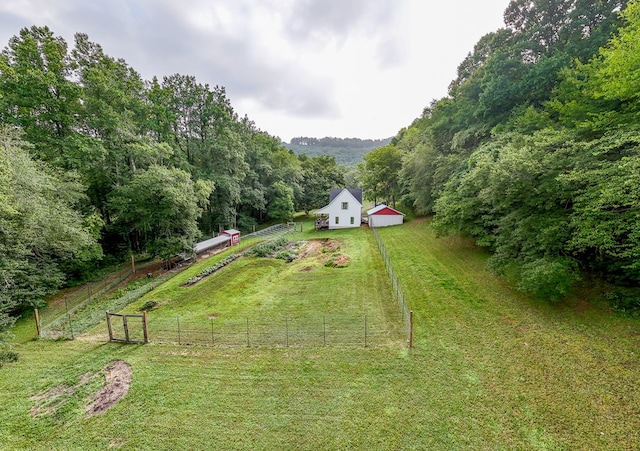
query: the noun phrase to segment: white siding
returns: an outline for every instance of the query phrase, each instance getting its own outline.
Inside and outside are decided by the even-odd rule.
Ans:
[[[360,227],[362,214],[362,205],[349,191],[345,189],[334,198],[329,205],[315,212],[318,213],[327,214],[329,217],[329,229],[336,229]],[[346,202],[347,209],[343,209],[343,206]],[[353,225],[351,222],[351,218],[353,218]]]
[[[369,218],[369,227],[383,227],[403,224],[403,215],[370,215]]]

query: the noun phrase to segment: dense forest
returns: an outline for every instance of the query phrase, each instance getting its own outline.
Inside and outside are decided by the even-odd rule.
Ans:
[[[321,156],[329,156],[334,158],[338,164],[351,167],[362,161],[365,154],[375,149],[386,145],[390,143],[393,138],[383,139],[337,138],[333,137],[315,138],[305,137],[297,137],[292,139],[289,144],[284,144],[287,148],[293,150],[297,155],[304,154],[310,157]]]
[[[164,259],[182,252],[191,252],[195,240],[231,226],[246,230],[265,220],[289,220],[295,211],[316,208],[326,203],[331,188],[344,186],[345,169],[330,157],[297,156],[274,137],[258,129],[248,117],[237,117],[223,87],[201,84],[192,76],[177,74],[160,79],[145,80],[126,61],[109,56],[85,34],[76,33],[73,48],[46,27],[30,27],[12,38],[0,56],[0,281],[0,331],[7,329],[19,311],[41,305],[45,297],[65,283],[84,280],[100,267],[123,260],[131,253],[144,253]]]
[[[463,233],[491,251],[490,268],[513,278],[521,290],[548,299],[561,299],[580,281],[594,277],[619,286],[609,294],[621,309],[640,306],[639,293],[629,289],[640,282],[640,60],[640,3],[621,0],[566,0],[562,1],[512,0],[504,14],[504,27],[482,37],[461,64],[445,98],[433,101],[413,123],[398,134],[389,145],[368,153],[360,167],[364,188],[378,196],[399,199],[423,214],[435,214],[434,227],[442,234]]]

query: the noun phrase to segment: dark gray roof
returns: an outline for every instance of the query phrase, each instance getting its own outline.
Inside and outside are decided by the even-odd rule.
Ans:
[[[362,203],[362,189],[356,188],[346,188],[358,201],[361,205]],[[332,189],[330,195],[330,202],[341,192],[342,192],[344,188],[335,188],[337,189]]]

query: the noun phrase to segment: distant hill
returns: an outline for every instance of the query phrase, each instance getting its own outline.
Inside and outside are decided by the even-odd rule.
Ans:
[[[292,139],[290,143],[283,143],[284,146],[292,150],[297,154],[305,154],[311,157],[323,155],[333,156],[338,164],[349,166],[353,166],[362,160],[365,154],[376,148],[384,146],[390,143],[392,138],[372,140],[368,139],[363,140],[356,138],[337,138],[331,137],[319,138],[297,137]]]

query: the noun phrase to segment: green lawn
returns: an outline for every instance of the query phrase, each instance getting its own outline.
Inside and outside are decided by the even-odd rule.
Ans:
[[[627,450],[640,446],[640,365],[637,354],[640,342],[639,321],[615,316],[589,299],[576,298],[562,305],[550,305],[518,294],[503,280],[485,271],[486,255],[460,238],[435,239],[426,220],[416,219],[403,226],[379,230],[416,317],[416,346],[411,352],[401,345],[374,347],[227,347],[106,344],[93,332],[75,341],[32,341],[33,324],[25,320],[16,327],[21,360],[0,369],[0,448],[5,449],[368,449],[505,449]],[[388,317],[378,299],[365,306],[359,293],[389,290],[371,233],[365,229],[333,233],[304,232],[304,238],[333,236],[345,240],[345,253],[354,255],[354,264],[342,269],[319,267],[306,273],[278,261],[239,260],[203,284],[186,289],[179,287],[179,278],[191,277],[186,272],[148,297],[174,299],[150,314],[197,316],[205,312],[228,316],[256,310],[267,316],[277,310],[267,299],[289,299],[283,309],[293,316],[339,307],[328,299],[315,298],[326,306],[310,309],[294,302],[301,294],[294,286],[314,273],[327,291],[339,290],[340,297],[353,296],[355,310],[367,310],[381,319]],[[32,397],[62,383],[72,387],[87,373],[94,374],[111,360],[124,360],[133,367],[132,386],[126,397],[104,414],[85,419],[84,406],[88,388],[68,395],[55,413],[31,418]],[[362,274],[347,287],[320,271],[347,270]],[[253,282],[271,279],[285,280],[262,294],[251,288]],[[238,292],[244,298],[228,304],[213,304],[219,297],[205,294],[217,290],[229,300]],[[214,280],[233,270],[238,273],[233,279]],[[373,271],[359,270],[358,258]]]

